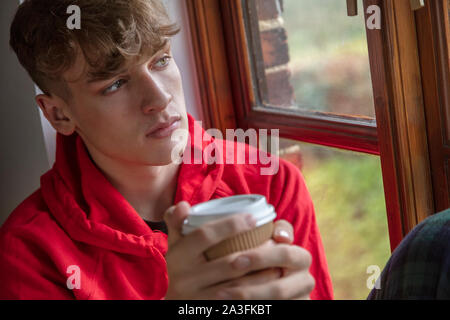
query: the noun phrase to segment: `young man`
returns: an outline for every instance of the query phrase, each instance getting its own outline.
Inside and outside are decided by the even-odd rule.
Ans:
[[[37,96],[36,101],[50,123],[58,132],[55,164],[41,179],[41,187],[16,208],[0,230],[0,298],[15,299],[249,299],[332,299],[331,283],[311,200],[300,172],[293,165],[281,160],[277,174],[266,176],[260,175],[261,164],[247,165],[212,163],[196,164],[174,161],[172,152],[177,145],[170,137],[175,128],[188,130],[191,137],[196,129],[208,138],[201,141],[190,139],[180,150],[192,154],[196,149],[202,151],[216,140],[206,134],[186,111],[180,74],[171,56],[170,37],[177,33],[177,27],[171,24],[159,0],[28,0],[21,5],[11,26],[11,44],[21,63],[44,93]],[[179,232],[190,206],[216,198],[249,193],[263,194],[275,208],[277,213],[274,239],[257,248],[208,262],[201,252],[229,236],[254,227],[254,221],[245,215],[239,215],[206,225],[185,237]],[[69,5],[78,5],[81,13],[81,28],[71,30],[66,25]],[[247,153],[256,151],[246,147]]]

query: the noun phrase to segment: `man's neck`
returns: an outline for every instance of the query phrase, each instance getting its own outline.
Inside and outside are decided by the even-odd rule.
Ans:
[[[99,155],[91,156],[96,164],[110,182],[124,197],[138,213],[144,219],[150,221],[162,221],[164,212],[173,204],[176,192],[178,173],[180,168],[179,164],[171,164],[164,166],[146,166],[115,161],[109,158]]]

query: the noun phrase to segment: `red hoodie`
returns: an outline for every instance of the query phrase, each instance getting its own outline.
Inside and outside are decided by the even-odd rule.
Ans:
[[[41,177],[41,187],[15,209],[0,230],[0,299],[163,299],[168,287],[168,278],[165,257],[168,248],[167,235],[159,231],[153,231],[126,200],[110,183],[92,161],[82,140],[77,134],[66,136],[58,134],[57,139],[56,161],[52,169]],[[316,281],[316,286],[311,295],[311,299],[332,299],[332,287],[322,244],[314,213],[313,205],[301,174],[295,166],[280,159],[278,173],[274,175],[260,175],[261,164],[181,164],[175,199],[175,203],[185,200],[192,205],[213,199],[240,194],[262,194],[276,208],[277,218],[289,221],[294,227],[295,238],[294,243],[308,250],[313,258],[310,270]],[[202,150],[215,139],[205,134],[208,139],[202,143],[189,139],[188,147],[194,155],[194,149]],[[189,136],[193,136],[194,127],[205,133],[189,114]]]

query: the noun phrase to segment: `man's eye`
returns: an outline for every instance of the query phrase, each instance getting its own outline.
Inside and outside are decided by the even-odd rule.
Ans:
[[[126,80],[122,79],[120,79],[115,82],[109,87],[105,89],[103,93],[106,94],[116,91],[125,83],[126,83]]]
[[[155,64],[156,67],[161,68],[166,67],[169,63],[171,59],[171,56],[165,55],[167,56],[165,56],[158,60]]]

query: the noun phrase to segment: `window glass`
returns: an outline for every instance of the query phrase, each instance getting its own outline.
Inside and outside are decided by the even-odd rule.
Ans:
[[[280,139],[280,157],[296,165],[301,171],[304,177],[315,207],[317,221],[321,234],[332,280],[336,299],[365,299],[370,291],[367,284],[371,284],[377,271],[382,271],[391,254],[389,241],[386,210],[382,180],[380,157],[346,151],[284,139]]]
[[[351,18],[347,14],[346,0],[255,0],[254,7],[257,13],[257,18],[250,15],[250,19],[258,19],[252,24],[258,26],[256,33],[259,33],[259,44],[253,49],[262,51],[259,57],[263,62],[255,64],[256,68],[262,69],[256,77],[265,76],[265,84],[259,84],[263,104],[268,106],[285,107],[316,112],[323,112],[330,116],[336,114],[356,116],[368,120],[375,118],[364,16],[362,10],[362,2],[359,2],[359,15]],[[253,57],[258,60],[258,53]]]

